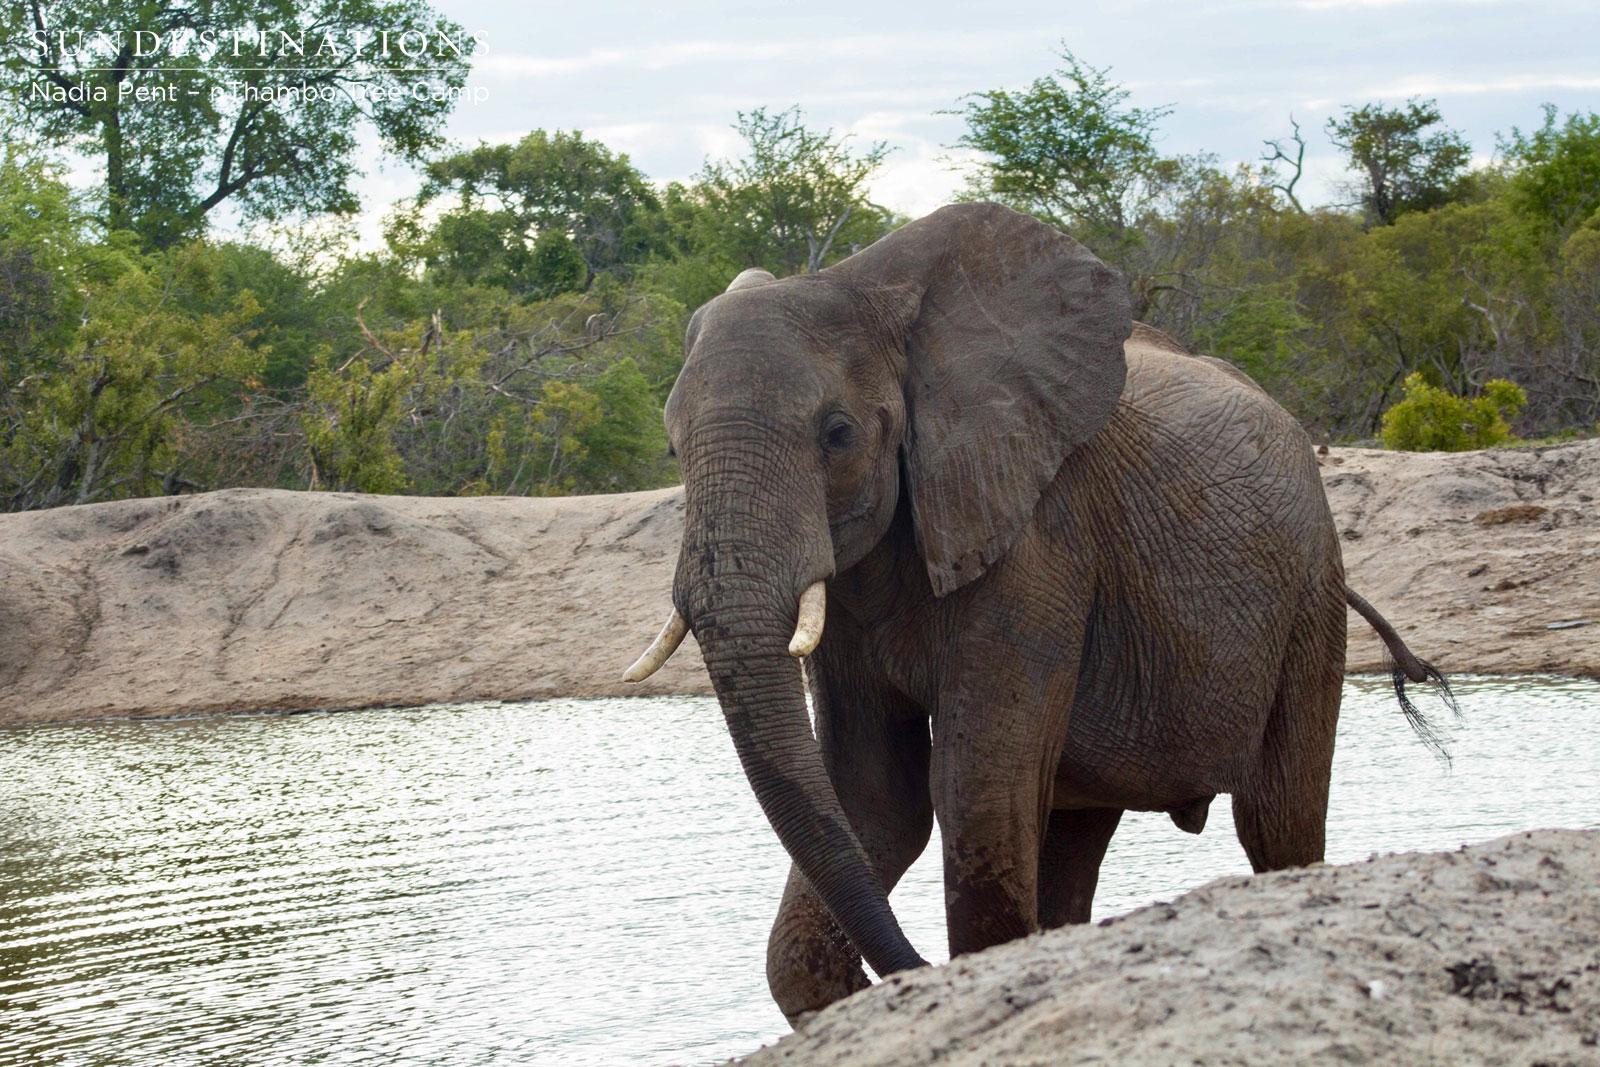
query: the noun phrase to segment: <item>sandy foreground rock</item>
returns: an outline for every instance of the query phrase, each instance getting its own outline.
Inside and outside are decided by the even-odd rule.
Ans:
[[[244,489],[0,515],[0,722],[548,697],[705,693],[710,687],[692,638],[654,679],[628,687],[618,677],[664,622],[682,522],[681,492],[669,490],[584,498],[413,498]],[[1447,455],[1335,449],[1318,458],[1343,542],[1350,582],[1396,625],[1415,651],[1447,672],[1559,672],[1600,677],[1600,440],[1557,446]],[[1349,670],[1382,669],[1382,646],[1352,613]]]
[[[1386,1064],[1575,1067],[1600,1061],[1600,832],[1546,830],[1507,837],[1451,853],[1393,855],[1365,863],[1218,880],[1181,897],[1099,924],[1044,933],[930,970],[900,974],[822,1012],[785,1039],[740,1061],[747,1066],[866,1067],[1111,1064],[1130,1065]]]

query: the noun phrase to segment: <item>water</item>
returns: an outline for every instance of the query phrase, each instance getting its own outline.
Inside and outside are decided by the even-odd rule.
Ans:
[[[114,722],[0,729],[0,1064],[671,1064],[713,1062],[775,1039],[787,1029],[764,988],[764,942],[788,864],[744,783],[713,700],[556,701],[160,722]],[[1457,730],[1450,775],[1411,737],[1384,682],[1357,678],[1348,683],[1331,806],[1329,861],[1359,860],[1376,851],[1447,848],[1534,826],[1595,826],[1600,683],[1546,678],[1459,682],[1466,723]],[[1249,871],[1221,800],[1203,837],[1184,835],[1163,816],[1127,815],[1109,851],[1097,903],[1101,916],[1169,897],[1216,877]],[[943,921],[935,846],[892,898],[911,939],[927,956],[942,959]]]

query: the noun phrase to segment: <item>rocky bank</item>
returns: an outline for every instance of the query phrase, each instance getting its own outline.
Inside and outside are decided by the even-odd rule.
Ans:
[[[740,1061],[748,1067],[909,1067],[913,1065],[1055,1067],[1077,1064],[1206,1067],[1279,1064],[1390,1064],[1411,1067],[1576,1067],[1600,1063],[1600,832],[1548,830],[1515,835],[1449,853],[1391,855],[1365,863],[1218,880],[1181,897],[1098,924],[1043,933],[929,970],[899,974],[818,1014],[795,1034]]]
[[[665,617],[682,518],[681,492],[672,490],[583,498],[418,498],[249,490],[117,502],[0,516],[0,722],[546,697],[707,693],[709,685],[692,638],[657,676],[637,688],[620,683],[619,673],[648,643]],[[1318,458],[1343,542],[1350,583],[1395,624],[1415,651],[1447,672],[1559,672],[1600,677],[1600,440],[1449,455],[1334,448]],[[1382,669],[1381,644],[1352,612],[1350,671]]]

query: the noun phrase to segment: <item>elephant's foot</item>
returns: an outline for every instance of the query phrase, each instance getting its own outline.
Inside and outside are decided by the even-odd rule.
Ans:
[[[847,949],[820,940],[801,943],[769,944],[768,969],[769,988],[778,1006],[790,1023],[797,1028],[807,1019],[834,1002],[870,986],[870,981],[856,956]]]
[[[798,870],[791,868],[789,880],[769,937],[767,949],[767,977],[772,997],[793,1026],[834,1002],[870,986],[860,954],[834,922]]]

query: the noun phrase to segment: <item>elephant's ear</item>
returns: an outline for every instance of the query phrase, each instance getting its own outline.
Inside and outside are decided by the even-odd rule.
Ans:
[[[1042,222],[996,204],[950,205],[905,226],[832,269],[865,287],[886,285],[907,293],[905,397],[909,419],[904,454],[916,534],[935,593],[942,596],[978,576],[1010,547],[1069,452],[1099,430],[1110,417],[1122,392],[1126,371],[1123,346],[1132,329],[1128,295],[1120,277],[1077,242]]]

